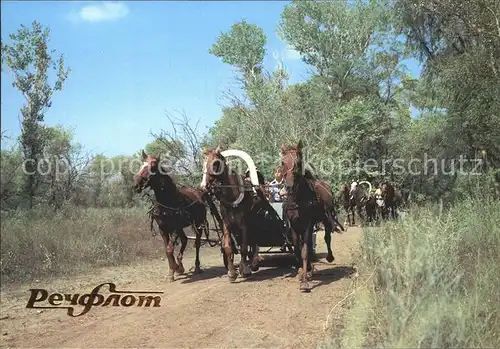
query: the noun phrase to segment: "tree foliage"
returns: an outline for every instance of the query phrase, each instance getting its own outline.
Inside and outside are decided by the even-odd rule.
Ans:
[[[28,197],[28,204],[31,209],[40,177],[36,169],[36,165],[41,157],[46,138],[43,123],[45,113],[51,105],[51,100],[54,92],[62,90],[65,81],[69,73],[69,69],[65,69],[64,58],[61,54],[54,60],[55,50],[49,50],[50,30],[34,20],[30,29],[22,24],[18,32],[9,35],[11,43],[2,43],[2,66],[5,61],[14,78],[13,86],[22,94],[26,101],[21,110],[21,118],[22,128],[20,139],[24,159],[33,160],[26,163],[27,175],[25,179],[25,192]],[[51,69],[56,71],[57,76],[54,84],[49,83]]]
[[[390,180],[412,193],[414,199],[453,199],[480,193],[499,193],[500,134],[497,129],[500,122],[500,8],[495,0],[458,3],[454,1],[414,0],[355,0],[322,2],[294,1],[286,5],[278,21],[277,33],[286,44],[300,53],[302,59],[311,69],[310,77],[298,83],[290,84],[288,71],[281,65],[271,70],[264,68],[268,40],[262,28],[243,19],[235,23],[216,39],[208,52],[236,70],[243,93],[226,92],[227,102],[221,115],[206,135],[200,133],[185,114],[167,115],[168,127],[153,133],[154,140],[143,147],[148,154],[159,155],[179,184],[198,185],[201,179],[202,149],[206,145],[243,149],[250,154],[266,177],[270,178],[278,165],[280,145],[302,139],[306,147],[307,160],[334,186],[345,180],[366,179],[371,181]],[[59,208],[65,202],[89,206],[128,206],[136,204],[138,199],[130,189],[137,165],[141,163],[140,148],[134,154],[111,157],[83,154],[81,145],[74,141],[70,130],[43,125],[44,115],[49,110],[53,93],[61,90],[69,72],[62,57],[49,48],[50,31],[35,21],[30,28],[23,26],[2,43],[2,62],[14,76],[14,85],[27,100],[21,111],[23,127],[19,145],[9,150],[2,149],[2,203],[9,207],[31,206],[36,202]],[[19,163],[29,158],[44,159],[67,169],[62,176],[49,171],[43,178],[24,175]],[[419,59],[422,65],[420,77],[410,76],[406,65],[407,59]],[[476,168],[474,159],[480,159],[481,165]]]

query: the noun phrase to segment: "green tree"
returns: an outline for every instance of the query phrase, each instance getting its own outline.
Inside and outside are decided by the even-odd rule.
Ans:
[[[30,29],[22,24],[18,32],[9,35],[11,43],[2,43],[2,63],[6,63],[13,75],[13,85],[25,97],[26,101],[21,110],[22,128],[20,138],[24,159],[29,160],[26,164],[27,174],[25,180],[25,193],[28,199],[28,207],[32,208],[37,185],[40,181],[40,177],[36,172],[37,163],[41,157],[44,146],[44,133],[42,125],[45,114],[50,106],[54,92],[62,90],[63,84],[68,76],[70,69],[65,69],[64,58],[61,54],[54,60],[55,51],[49,48],[50,30],[34,20]],[[52,86],[49,81],[49,73],[52,68],[58,74],[55,82]]]
[[[250,24],[245,19],[232,25],[231,29],[226,33],[221,33],[216,42],[209,50],[208,52],[221,59],[224,63],[229,64],[237,68],[243,75],[246,80],[252,77],[256,78],[260,75],[262,67],[261,66],[266,52],[265,47],[267,40],[263,30],[255,24]]]

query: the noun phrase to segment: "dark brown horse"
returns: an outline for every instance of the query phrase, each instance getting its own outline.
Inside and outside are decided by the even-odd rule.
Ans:
[[[360,186],[356,184],[355,186],[351,184],[351,186],[347,183],[342,183],[340,187],[338,195],[339,200],[342,204],[346,213],[346,219],[345,224],[355,226],[355,213],[357,213],[361,221],[364,219],[363,213],[363,209],[367,199],[365,194]]]
[[[253,271],[258,270],[258,260],[257,245],[250,233],[255,228],[253,225],[256,221],[253,209],[254,205],[258,205],[260,200],[266,200],[262,191],[258,191],[259,195],[255,197],[252,191],[252,187],[245,185],[245,178],[233,170],[229,168],[228,164],[219,147],[215,149],[205,149],[204,154],[205,158],[203,180],[201,184],[201,188],[212,192],[221,203],[220,208],[222,219],[222,228],[224,236],[224,242],[225,262],[227,262],[228,275],[229,281],[236,281],[237,275],[233,260],[236,246],[236,243],[231,239],[235,238],[240,246],[241,259],[239,267],[240,275],[245,278],[251,275]],[[252,257],[251,269],[248,264],[249,257]],[[259,178],[254,168],[250,173],[254,172],[255,177]],[[252,254],[249,254],[248,247],[251,247]],[[257,186],[260,183],[252,183]]]
[[[302,143],[300,140],[296,146],[281,146],[281,170],[287,191],[287,198],[284,204],[284,217],[290,224],[300,280],[300,290],[308,293],[311,289],[309,281],[312,265],[311,260],[312,254],[312,235],[314,225],[322,221],[325,228],[325,240],[328,250],[327,261],[332,262],[334,258],[331,246],[331,234],[337,224],[334,207],[333,196],[326,183],[318,180],[304,168],[302,150]]]
[[[384,201],[385,207],[384,214],[384,218],[388,218],[397,219],[398,217],[397,209],[401,201],[402,196],[400,191],[395,189],[393,185],[387,181],[382,183],[381,188],[381,195]]]
[[[365,204],[366,219],[368,223],[374,223],[378,220],[378,216],[377,213],[379,212],[377,208],[379,208],[378,207],[375,195],[373,193],[369,193]]]
[[[151,214],[153,219],[157,222],[165,246],[169,267],[167,281],[174,281],[174,272],[178,275],[184,274],[184,267],[182,263],[183,255],[188,240],[183,228],[191,226],[196,234],[196,256],[194,274],[201,273],[199,255],[202,233],[207,234],[208,229],[207,214],[204,200],[211,200],[201,190],[194,188],[178,187],[160,164],[160,156],[151,156],[142,151],[143,165],[134,178],[134,190],[139,193],[148,186],[155,192],[154,208]],[[176,259],[174,257],[174,247],[178,238],[181,242],[181,247]],[[213,201],[208,203],[213,206]]]

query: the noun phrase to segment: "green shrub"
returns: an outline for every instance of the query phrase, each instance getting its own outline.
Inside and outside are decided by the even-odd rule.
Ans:
[[[362,246],[363,261],[360,267],[361,275],[365,276],[365,283],[356,290],[352,306],[346,315],[342,343],[344,347],[376,346],[381,347],[500,347],[500,216],[500,202],[489,200],[480,201],[468,200],[459,203],[439,217],[427,207],[414,210],[411,215],[401,222],[385,224],[381,229],[368,229],[364,231]]]
[[[40,277],[68,274],[94,267],[122,264],[146,257],[163,255],[163,244],[151,240],[150,221],[144,208],[66,208],[55,214],[49,211],[32,211],[28,213],[18,213],[1,219],[1,260],[0,264],[2,280],[5,283],[31,280]]]

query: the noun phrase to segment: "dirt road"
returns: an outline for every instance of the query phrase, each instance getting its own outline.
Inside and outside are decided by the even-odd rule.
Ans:
[[[325,246],[322,233],[318,232],[318,249],[320,260],[315,267],[319,272],[313,276],[314,289],[308,294],[300,293],[298,280],[292,276],[290,267],[263,267],[248,280],[237,279],[233,284],[228,282],[218,248],[203,248],[201,255],[203,274],[195,277],[181,276],[173,283],[165,283],[167,262],[159,259],[138,265],[98,270],[91,274],[48,282],[41,281],[15,290],[3,291],[0,321],[2,334],[1,346],[5,348],[67,348],[71,347],[90,348],[158,347],[167,348],[316,348],[325,336],[324,325],[331,309],[345,297],[352,285],[351,274],[361,232],[359,228],[350,228],[345,234],[332,236],[335,262],[331,264],[324,261]],[[29,295],[28,288],[44,288],[50,292],[88,294],[95,286],[105,282],[114,282],[120,290],[164,291],[160,307],[94,307],[85,315],[78,317],[69,317],[64,310],[55,309],[39,310],[25,308]],[[330,316],[331,332],[337,334],[342,324],[343,306],[338,306]],[[187,270],[193,266],[193,253],[190,249],[185,257],[184,264]],[[280,264],[279,258],[272,261],[267,256],[265,265]],[[77,307],[77,314],[84,307]]]

